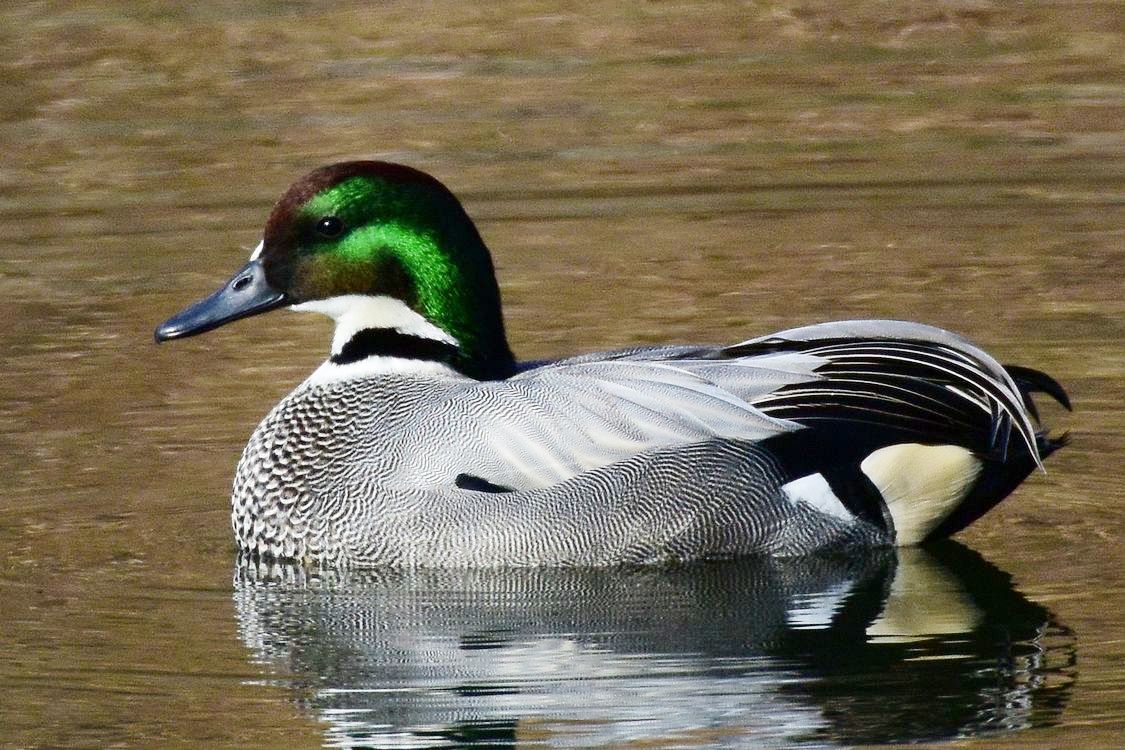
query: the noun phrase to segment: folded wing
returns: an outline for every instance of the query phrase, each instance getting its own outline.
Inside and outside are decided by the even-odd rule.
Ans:
[[[702,363],[696,360],[650,361],[626,358],[562,362],[542,366],[502,381],[468,383],[421,407],[415,419],[393,438],[401,447],[393,477],[408,484],[441,484],[463,473],[509,489],[530,489],[550,486],[588,470],[615,463],[647,450],[690,444],[717,437],[756,442],[785,431],[799,429],[799,425],[767,415],[752,404],[750,399],[817,376],[810,371],[814,361],[803,355],[769,358],[770,366],[759,366],[749,359]]]
[[[760,443],[799,431],[814,436],[818,454],[866,455],[880,447],[900,443],[954,445],[1003,461],[1015,438],[1021,451],[1039,463],[1042,443],[1034,427],[1026,391],[990,356],[955,334],[920,324],[875,320],[833,323],[790,330],[723,348],[675,347],[632,350],[570,359],[534,367],[503,381],[466,383],[419,407],[418,415],[392,438],[400,448],[390,478],[408,484],[452,484],[468,489],[530,489],[546,487],[645,451],[721,438]]]

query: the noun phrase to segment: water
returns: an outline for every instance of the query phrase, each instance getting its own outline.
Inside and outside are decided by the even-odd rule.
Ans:
[[[1069,701],[1075,677],[1074,634],[1013,589],[1008,577],[966,548],[950,543],[932,551],[879,552],[847,559],[754,560],[662,570],[382,572],[309,581],[287,570],[250,571],[235,585],[240,634],[264,668],[296,687],[302,707],[323,719],[328,745],[339,747],[446,747],[459,743],[487,746],[615,747],[652,741],[671,746],[826,746],[992,734],[1054,724]]]
[[[0,353],[0,478],[0,746],[254,746],[732,746],[938,740],[979,746],[1114,745],[1124,726],[1121,529],[1125,314],[1122,298],[1122,41],[1115,4],[989,6],[973,3],[893,8],[881,3],[806,5],[525,4],[475,9],[462,4],[198,4],[53,2],[0,8]],[[656,341],[731,341],[816,320],[857,316],[914,318],[964,332],[1005,360],[1046,369],[1071,390],[1077,413],[1045,412],[1075,440],[1004,504],[945,548],[870,559],[735,563],[660,571],[416,573],[306,580],[293,570],[237,571],[226,500],[236,457],[258,418],[325,356],[328,322],[280,312],[156,349],[151,327],[228,276],[253,248],[270,203],[293,178],[319,163],[360,156],[397,159],[432,171],[462,197],[496,256],[513,348],[526,359]]]

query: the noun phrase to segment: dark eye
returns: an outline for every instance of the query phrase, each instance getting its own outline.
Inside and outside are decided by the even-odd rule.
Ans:
[[[334,216],[325,216],[318,220],[316,226],[316,232],[321,236],[327,238],[334,238],[340,236],[344,230],[344,224],[342,220]]]

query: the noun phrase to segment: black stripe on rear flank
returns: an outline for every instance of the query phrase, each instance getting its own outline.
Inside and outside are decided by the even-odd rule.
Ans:
[[[338,365],[353,363],[372,356],[382,356],[447,363],[451,363],[459,352],[458,346],[442,341],[403,333],[393,328],[368,328],[359,331],[344,345],[339,353],[331,356],[330,361]]]
[[[879,490],[857,464],[846,464],[827,468],[820,472],[835,495],[847,509],[855,515],[885,531],[893,531],[893,522],[884,498]]]

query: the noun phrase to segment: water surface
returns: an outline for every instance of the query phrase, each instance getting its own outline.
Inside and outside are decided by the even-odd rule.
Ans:
[[[1125,729],[1121,520],[1125,356],[1122,32],[1117,4],[862,3],[519,3],[478,9],[455,3],[102,3],[56,1],[0,9],[0,346],[5,366],[0,389],[0,744],[15,747],[421,745],[672,747],[763,743],[825,745],[923,739],[989,747],[1070,744],[1109,746]],[[912,318],[964,332],[1002,359],[1047,370],[1071,390],[1077,413],[1046,409],[1046,420],[1072,430],[1073,444],[1002,505],[959,537],[962,547],[853,561],[749,562],[661,571],[395,575],[319,579],[236,568],[226,505],[234,463],[256,421],[325,356],[328,322],[279,312],[159,349],[150,342],[153,325],[229,276],[256,243],[271,202],[296,175],[325,162],[358,156],[400,160],[433,172],[462,197],[495,255],[513,348],[526,359],[660,341],[730,342],[817,320],[862,316]],[[917,591],[941,592],[921,608]]]
[[[460,744],[485,746],[614,747],[653,742],[676,746],[832,746],[990,735],[1057,723],[1070,698],[1075,674],[1074,634],[1013,589],[1008,577],[965,548],[950,542],[930,550],[879,551],[842,558],[750,560],[658,570],[393,571],[312,577],[282,567],[241,569],[235,586],[241,636],[258,660],[293,689],[304,709],[324,721],[328,745],[342,747],[447,747]]]

